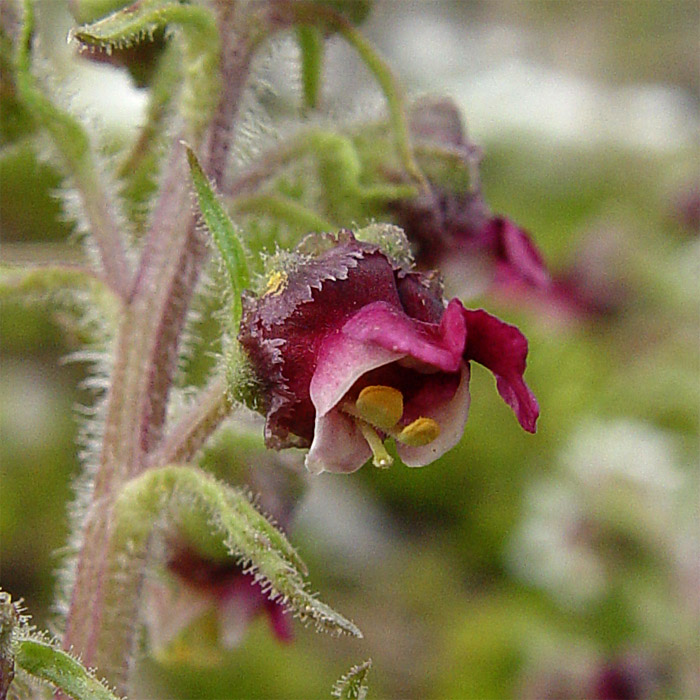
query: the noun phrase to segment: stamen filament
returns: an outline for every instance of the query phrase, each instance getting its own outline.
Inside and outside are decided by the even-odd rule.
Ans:
[[[372,426],[360,419],[356,419],[356,423],[360,429],[372,452],[373,456],[373,463],[375,467],[382,468],[389,468],[393,463],[393,459],[386,449],[380,437]]]

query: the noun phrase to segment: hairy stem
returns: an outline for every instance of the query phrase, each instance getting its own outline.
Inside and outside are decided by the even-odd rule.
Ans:
[[[165,418],[168,394],[176,367],[180,338],[193,293],[208,252],[207,241],[191,212],[188,192],[185,197],[188,204],[188,211],[183,218],[188,221],[187,235],[177,269],[171,283],[171,293],[163,310],[149,378],[148,404],[143,414],[142,425],[142,446],[145,452],[153,449],[160,439]],[[235,121],[238,114],[242,93],[246,84],[255,44],[247,35],[238,35],[234,30],[234,4],[224,4],[220,19],[222,38],[221,73],[222,92],[218,108],[215,112],[205,148],[206,156],[204,168],[216,187],[221,188],[224,181]],[[153,237],[153,247],[167,252],[171,247],[168,234]],[[189,183],[189,175],[184,175],[182,180]]]
[[[132,632],[119,636],[119,644],[105,644],[105,594],[110,567],[108,542],[111,536],[114,498],[126,480],[139,474],[146,466],[148,453],[160,440],[183,327],[199,275],[207,255],[206,242],[194,219],[184,149],[176,137],[166,171],[166,175],[118,334],[114,371],[108,396],[103,443],[89,508],[85,518],[63,644],[81,654],[84,663],[108,669],[124,669],[117,679],[119,692],[126,692],[133,634],[137,626],[136,611],[126,605],[120,624]],[[250,62],[253,48],[249,40],[233,31],[233,27],[220,25],[223,36],[230,38],[222,53],[221,72],[224,88],[205,142],[205,168],[218,185],[224,176],[231,136]],[[141,572],[137,566],[128,575],[140,580]]]
[[[194,404],[180,420],[174,425],[156,450],[149,457],[149,467],[158,467],[173,463],[184,463],[190,460],[204,444],[208,438],[230,413],[232,404],[228,391],[227,382],[224,377],[217,377],[200,393]]]

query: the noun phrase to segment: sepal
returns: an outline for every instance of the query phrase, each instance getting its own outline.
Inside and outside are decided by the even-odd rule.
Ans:
[[[368,691],[367,677],[372,666],[372,659],[368,660],[351,668],[349,672],[341,677],[335,684],[332,690],[332,697],[342,700],[366,700]]]

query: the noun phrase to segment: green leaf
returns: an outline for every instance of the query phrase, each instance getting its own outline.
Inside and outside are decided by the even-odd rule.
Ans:
[[[109,53],[115,48],[127,47],[146,39],[152,38],[155,31],[168,25],[180,28],[183,40],[183,83],[181,105],[182,116],[190,129],[190,137],[196,143],[201,138],[219,101],[221,79],[219,66],[220,38],[214,13],[204,7],[160,0],[142,0],[97,22],[74,29],[69,36],[86,48],[103,50]]]
[[[270,597],[280,601],[304,623],[313,623],[320,630],[336,634],[349,634],[356,637],[363,637],[358,628],[309,592],[302,573],[306,567],[285,536],[254,508],[242,492],[223,484],[195,467],[169,466],[150,470],[127,484],[116,501],[112,546],[117,550],[109,559],[117,569],[128,569],[130,557],[145,557],[152,531],[165,514],[170,515],[169,522],[183,530],[190,544],[207,556],[234,556],[263,580],[269,589]],[[110,581],[124,581],[120,571],[116,570],[109,576]],[[115,583],[114,595],[126,595],[122,586]]]
[[[369,659],[363,663],[353,667],[350,671],[339,679],[334,686],[332,692],[332,697],[344,700],[366,700],[368,691],[367,682],[367,677],[373,661]]]
[[[59,648],[57,642],[48,639],[45,633],[36,631],[30,626],[28,616],[22,614],[19,605],[13,602],[9,594],[0,589],[0,698],[5,698],[14,678],[17,669],[41,681],[47,682],[68,696],[77,700],[118,700],[117,696],[112,693],[103,682],[99,681],[91,670],[86,669],[78,660]]]
[[[249,286],[250,278],[245,251],[241,242],[238,237],[233,223],[214,192],[212,185],[204,173],[193,151],[187,146],[187,156],[191,174],[200,210],[204,220],[221,254],[229,276],[232,290],[234,328],[241,316],[241,292]]]
[[[28,638],[19,641],[16,646],[15,653],[16,666],[36,678],[50,683],[67,695],[76,700],[118,700],[105,684],[97,679],[92,671],[88,670],[77,660],[48,641]]]

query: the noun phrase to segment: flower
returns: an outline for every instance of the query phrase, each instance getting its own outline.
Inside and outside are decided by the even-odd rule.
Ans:
[[[216,605],[221,623],[223,641],[228,647],[237,644],[252,619],[261,614],[265,614],[276,638],[284,642],[290,641],[293,635],[289,616],[285,616],[285,609],[281,602],[272,599],[264,592],[260,582],[239,564],[232,562],[218,562],[207,559],[188,549],[182,549],[174,554],[168,562],[168,570],[177,576],[181,583]]]
[[[540,319],[562,326],[587,322],[600,322],[618,316],[629,303],[633,292],[624,272],[627,267],[628,250],[635,248],[621,231],[607,229],[590,231],[580,242],[571,263],[564,268],[553,273],[550,284],[545,287],[533,287],[516,274],[502,269],[490,291],[490,296],[497,299],[499,303],[510,304],[527,309]]]
[[[260,297],[245,293],[239,339],[255,374],[266,419],[265,444],[278,449],[291,446],[310,447],[305,463],[310,472],[353,472],[372,457],[375,466],[389,466],[392,461],[382,442],[393,436],[400,458],[409,466],[425,466],[453,447],[461,439],[469,407],[470,359],[483,364],[496,375],[498,391],[526,430],[534,432],[539,410],[535,398],[523,380],[528,343],[519,330],[480,310],[466,310],[456,298],[446,305],[436,276],[418,273],[388,257],[378,245],[359,241],[350,231],[341,231],[337,236],[313,235],[304,240],[285,270],[275,270],[268,278],[268,287]]]
[[[491,278],[515,279],[535,288],[547,288],[550,280],[541,255],[527,232],[508,219],[491,213],[481,191],[478,168],[481,155],[479,149],[468,141],[457,107],[450,100],[425,98],[414,105],[411,117],[411,132],[418,145],[438,148],[440,152],[457,157],[468,174],[469,186],[463,190],[431,178],[432,191],[411,199],[394,201],[390,207],[398,223],[404,230],[414,250],[418,267],[424,269],[440,267],[450,285],[464,294],[465,282],[473,286],[475,276]]]
[[[154,566],[145,586],[145,619],[151,650],[162,660],[180,660],[184,657],[191,661],[208,664],[218,652],[236,647],[243,639],[254,620],[264,616],[276,640],[287,643],[293,639],[292,615],[287,613],[281,597],[274,593],[264,579],[224,550],[213,550],[197,541],[200,536],[196,530],[190,530],[185,519],[180,527],[167,531],[159,548],[158,566]],[[202,459],[201,466],[221,478],[255,494],[254,506],[286,534],[293,527],[294,511],[306,478],[298,454],[281,454],[264,449],[259,443],[259,433],[251,441],[253,427],[245,416],[237,416]]]
[[[290,642],[293,637],[291,620],[281,602],[270,598],[253,575],[236,562],[211,559],[198,553],[192,548],[181,543],[170,548],[166,566],[168,579],[155,579],[149,582],[147,593],[146,620],[152,646],[159,655],[168,650],[186,629],[209,612],[213,612],[217,627],[216,635],[224,648],[233,648],[241,642],[251,622],[260,615],[266,616],[274,636],[281,642]]]

